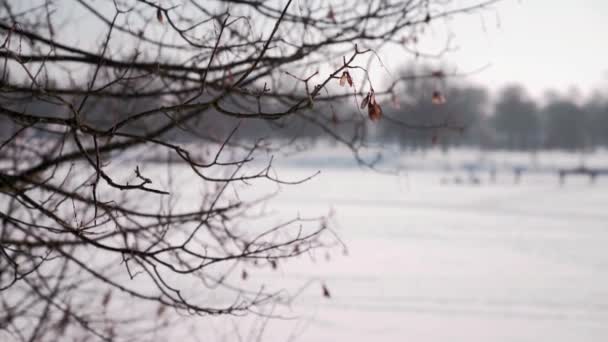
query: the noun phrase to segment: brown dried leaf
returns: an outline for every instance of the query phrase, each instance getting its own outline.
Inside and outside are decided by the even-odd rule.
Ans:
[[[374,103],[370,102],[368,106],[368,114],[371,121],[376,122],[380,120],[383,114],[382,110],[379,104],[374,101]]]
[[[339,80],[339,84],[340,86],[344,86],[346,84],[348,76],[347,77],[347,72],[343,72],[343,73]]]
[[[105,309],[109,303],[111,299],[112,295],[112,294],[111,290],[108,290],[105,294],[102,300],[102,305]]]
[[[323,296],[326,298],[331,298],[331,295],[326,285],[324,284],[322,284],[322,288]]]
[[[160,8],[158,8],[156,14],[157,20],[161,23],[163,23],[164,17],[163,19],[163,14]]]
[[[348,83],[350,87],[353,87],[353,81],[351,76],[350,73],[346,72],[347,80]]]
[[[333,22],[334,24],[337,23],[335,13],[333,10],[334,9],[330,6],[327,16],[327,18]]]
[[[371,105],[375,105],[377,103],[375,95],[375,93],[372,89],[370,96],[370,98],[369,102],[368,107]]]
[[[368,93],[363,99],[361,103],[360,108],[363,109],[367,106],[370,100],[371,94],[371,92],[368,92]]]
[[[440,105],[446,103],[446,100],[444,96],[440,91],[437,90],[433,92],[432,98],[432,102],[433,104]]]
[[[445,77],[445,73],[441,70],[436,70],[432,72],[432,76],[436,78],[443,78]]]
[[[157,309],[156,314],[157,317],[161,317],[164,313],[166,309],[165,305],[161,303]]]

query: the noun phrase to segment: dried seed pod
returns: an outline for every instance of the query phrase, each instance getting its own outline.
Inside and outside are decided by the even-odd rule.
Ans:
[[[343,73],[339,80],[339,84],[340,86],[344,86],[346,84],[347,80],[347,74],[348,73],[344,72]]]
[[[324,284],[322,284],[322,292],[324,297],[327,298],[331,298],[331,295],[326,285]]]
[[[446,99],[445,98],[441,92],[437,90],[435,90],[432,95],[432,103],[438,105],[446,103]]]
[[[327,18],[333,22],[334,24],[337,23],[337,22],[334,10],[333,11],[333,7],[330,6],[329,9],[327,16]]]
[[[339,80],[340,87],[341,86],[343,86],[347,84],[351,87],[353,86],[353,81],[351,76],[349,72],[348,71],[344,71],[341,76]]]
[[[363,99],[361,103],[360,108],[363,109],[367,106],[370,100],[371,94],[371,92],[368,92],[366,96]]]
[[[105,309],[109,303],[111,299],[112,295],[112,294],[111,290],[108,290],[105,294],[102,300],[102,305]]]
[[[437,70],[433,71],[431,75],[436,78],[443,78],[445,77],[445,73],[441,70]]]
[[[378,104],[374,101],[373,105],[371,101],[370,102],[368,106],[368,115],[371,121],[376,122],[380,120],[383,114],[382,110],[379,104]]]
[[[157,317],[161,317],[164,313],[166,309],[166,307],[165,305],[161,303],[157,309],[156,314]]]

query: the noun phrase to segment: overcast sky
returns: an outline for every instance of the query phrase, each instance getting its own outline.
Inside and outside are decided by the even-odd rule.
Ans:
[[[446,22],[441,21],[420,38],[421,44],[433,44],[443,46],[446,39],[446,26],[453,36],[452,45],[459,49],[431,62],[437,65],[451,65],[459,71],[469,71],[489,66],[483,70],[467,78],[473,82],[495,89],[510,83],[520,83],[526,86],[534,96],[540,96],[549,88],[565,93],[576,87],[585,95],[593,89],[602,88],[608,91],[608,0],[502,0],[489,9],[455,17]],[[391,72],[395,72],[406,59],[400,57],[404,54],[395,47],[380,54]],[[461,6],[479,2],[479,0],[457,0]],[[87,24],[88,30],[92,30],[93,25]]]
[[[471,80],[495,89],[507,83],[517,82],[525,85],[533,95],[540,95],[547,89],[552,88],[567,93],[574,87],[579,88],[583,94],[588,94],[592,88],[602,87],[608,91],[608,0],[505,0],[492,7],[497,11],[485,11],[481,14],[462,16],[454,20],[449,24],[455,36],[453,41],[460,49],[444,57],[445,63],[456,64],[461,71],[473,70],[490,63],[487,69],[470,77]]]

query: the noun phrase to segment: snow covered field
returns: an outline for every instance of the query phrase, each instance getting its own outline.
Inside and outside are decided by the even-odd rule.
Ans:
[[[288,315],[299,319],[271,320],[263,333],[266,341],[287,341],[296,334],[296,341],[367,341],[457,341],[476,342],[499,341],[607,341],[608,334],[608,178],[599,178],[594,185],[585,177],[574,177],[561,187],[555,174],[539,172],[524,176],[520,185],[514,185],[511,178],[499,178],[496,183],[440,185],[440,179],[453,175],[444,170],[418,168],[398,176],[384,175],[357,168],[324,166],[320,176],[302,185],[283,187],[279,196],[270,202],[269,208],[283,216],[323,214],[331,208],[336,212],[337,231],[348,246],[348,255],[343,255],[339,248],[331,252],[329,262],[322,253],[313,260],[304,257],[279,268],[279,272],[265,271],[254,272],[251,277],[294,291],[311,278],[327,283],[332,299],[323,298],[319,285],[308,286],[288,310]],[[280,176],[293,179],[312,174],[317,168],[281,166]],[[577,156],[552,160],[579,161]],[[225,336],[227,341],[238,340],[229,333]],[[203,319],[199,328],[204,330],[207,323]]]
[[[347,246],[347,254],[340,247],[280,263],[276,271],[267,268],[248,268],[248,280],[241,280],[237,270],[236,281],[246,281],[245,286],[254,291],[263,283],[267,289],[284,289],[288,294],[300,293],[290,305],[267,312],[282,318],[268,320],[253,315],[241,319],[229,316],[186,319],[177,317],[170,333],[173,340],[232,341],[392,342],[397,341],[433,342],[446,341],[481,342],[497,341],[538,342],[608,342],[608,176],[599,176],[593,184],[586,176],[573,176],[560,185],[556,170],[581,166],[608,168],[608,152],[584,156],[560,153],[531,155],[466,151],[444,154],[436,150],[426,154],[385,153],[379,167],[383,169],[402,169],[398,174],[384,174],[356,166],[348,152],[318,147],[307,152],[275,159],[276,173],[284,180],[302,179],[321,171],[319,175],[301,185],[281,186],[278,195],[266,203],[270,221],[283,221],[297,216],[314,217],[333,212],[332,226]],[[170,168],[176,173],[177,197],[183,205],[197,206],[205,184],[183,164],[170,164]],[[275,192],[278,185],[267,181],[252,181],[253,185],[239,193],[242,198]],[[199,283],[191,286],[181,283],[186,292],[222,301]],[[149,164],[144,171],[156,180],[165,174],[168,166]],[[135,158],[112,164],[126,176],[132,173]],[[513,170],[516,166],[526,169],[518,185],[514,183]],[[332,298],[323,297],[322,284],[327,286]],[[490,169],[497,169],[496,181],[490,181]],[[252,222],[246,228],[257,229]],[[472,174],[479,181],[471,182]]]

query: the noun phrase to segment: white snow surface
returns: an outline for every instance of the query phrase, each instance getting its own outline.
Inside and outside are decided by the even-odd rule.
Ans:
[[[586,177],[574,176],[561,185],[552,167],[577,167],[582,162],[598,167],[608,166],[606,154],[584,157],[567,154],[538,155],[498,153],[481,158],[503,165],[536,165],[545,171],[523,174],[520,184],[515,184],[508,167],[503,167],[492,184],[487,173],[477,172],[481,184],[440,182],[457,174],[466,175],[457,165],[480,160],[480,154],[466,151],[457,156],[438,153],[399,158],[413,166],[397,175],[388,175],[352,166],[332,166],[331,158],[319,158],[323,151],[296,157],[296,161],[277,166],[278,175],[286,179],[298,179],[322,170],[319,176],[302,185],[281,187],[280,195],[269,202],[268,207],[280,217],[309,216],[335,211],[335,229],[349,248],[346,256],[339,247],[330,251],[329,260],[323,253],[281,264],[278,271],[252,270],[248,281],[265,283],[294,292],[309,281],[313,280],[287,310],[277,309],[286,319],[272,319],[267,324],[261,340],[278,341],[356,342],[413,341],[420,342],[445,341],[486,342],[490,341],[553,342],[608,341],[608,176],[600,177],[593,183]],[[210,327],[226,331],[225,341],[238,341],[236,328],[226,321],[202,319],[195,330],[202,331]],[[320,283],[325,283],[331,293],[331,299],[322,297]],[[262,184],[256,186],[256,192],[266,190]],[[242,327],[241,335],[247,335],[247,327]],[[276,189],[269,184],[267,191]]]

